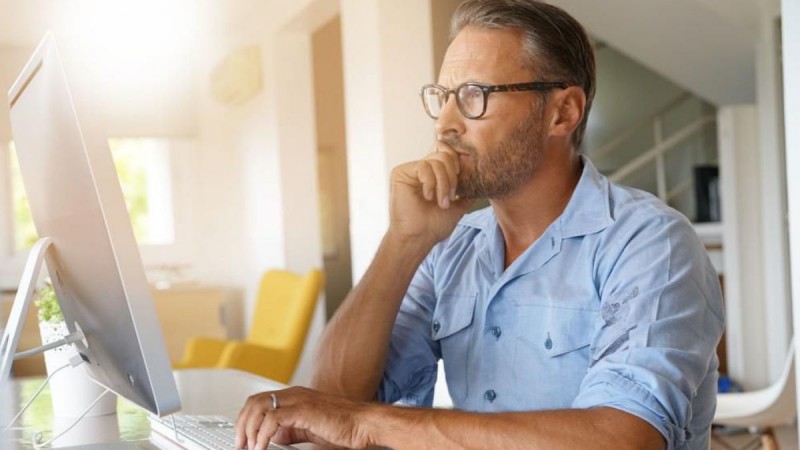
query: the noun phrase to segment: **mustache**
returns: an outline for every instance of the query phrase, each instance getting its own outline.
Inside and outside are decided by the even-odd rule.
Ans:
[[[477,153],[477,149],[472,145],[468,143],[462,141],[459,137],[451,135],[447,135],[440,138],[439,140],[452,148],[457,151],[461,153],[466,153],[474,157]]]

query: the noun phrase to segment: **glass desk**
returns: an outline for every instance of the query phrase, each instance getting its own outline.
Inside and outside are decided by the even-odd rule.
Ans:
[[[222,415],[235,419],[248,396],[263,391],[281,389],[284,385],[247,373],[235,370],[191,369],[174,372],[182,403],[182,414],[197,414]],[[120,398],[117,404],[117,414],[84,418],[75,427],[53,443],[54,448],[97,449],[159,449],[150,440],[150,428],[146,412],[137,406]],[[39,397],[6,435],[0,437],[0,448],[4,450],[33,449],[31,441],[36,432],[43,432],[43,438],[47,439],[71,424],[75,419],[54,417],[52,411],[49,390],[45,389]],[[5,386],[0,387],[0,431],[9,422],[31,397],[44,379],[40,378],[13,379]],[[298,445],[298,448],[311,449],[315,446]]]

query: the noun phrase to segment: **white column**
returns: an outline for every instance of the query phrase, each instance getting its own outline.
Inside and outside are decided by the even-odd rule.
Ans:
[[[765,302],[763,298],[762,263],[760,204],[761,200],[758,124],[757,110],[755,104],[721,107],[718,114],[719,152],[721,196],[723,224],[725,281],[726,335],[728,350],[728,368],[731,376],[749,389],[764,387],[769,383],[766,352]]]
[[[794,336],[800,336],[800,178],[797,173],[800,163],[800,130],[797,126],[800,121],[800,2],[783,0],[782,4],[783,60],[784,98],[784,121],[787,125],[785,131],[788,211],[789,217],[791,276],[793,304],[793,320]],[[800,383],[800,370],[796,370],[796,376]],[[795,358],[796,367],[800,366],[797,356]],[[798,410],[800,410],[800,396],[798,396]]]
[[[355,283],[363,275],[388,225],[389,175],[392,167],[402,162],[418,159],[428,151],[433,142],[433,123],[424,113],[418,95],[419,87],[434,80],[431,17],[431,0],[341,0],[341,11],[347,133],[351,236],[352,244],[353,278]]]
[[[756,57],[756,91],[758,107],[760,134],[758,153],[760,157],[761,202],[760,209],[762,231],[763,281],[763,303],[765,308],[767,368],[770,382],[778,378],[784,366],[791,329],[788,256],[788,235],[786,219],[786,182],[783,144],[781,75],[778,57],[780,38],[776,21],[780,14],[780,1],[762,2],[762,15]]]
[[[277,124],[277,140],[280,170],[283,211],[283,228],[286,268],[302,274],[313,268],[322,268],[322,254],[317,167],[317,153],[311,37],[313,29],[297,31],[286,31],[279,33],[275,47],[275,85]],[[303,352],[292,381],[296,385],[306,385],[310,384],[313,351],[324,327],[325,319],[324,297],[320,296],[312,320]]]
[[[286,268],[302,272],[315,267],[320,268],[322,263],[317,166],[317,152],[311,38],[310,32],[298,33],[288,32],[279,34],[276,44],[276,54],[275,63],[279,66],[276,71],[277,131],[282,197],[284,208],[283,226],[284,230]]]

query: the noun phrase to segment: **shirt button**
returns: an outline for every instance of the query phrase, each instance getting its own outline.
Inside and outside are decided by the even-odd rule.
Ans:
[[[547,350],[551,350],[553,346],[553,343],[549,333],[548,332],[544,345]]]
[[[492,402],[494,401],[496,397],[496,393],[495,391],[490,389],[491,390],[487,390],[484,395],[485,400]]]
[[[498,326],[493,326],[491,329],[491,333],[494,337],[498,338],[501,336],[502,332],[500,327]]]
[[[433,329],[434,333],[438,333],[441,327],[441,325],[439,321],[434,321],[433,324]]]

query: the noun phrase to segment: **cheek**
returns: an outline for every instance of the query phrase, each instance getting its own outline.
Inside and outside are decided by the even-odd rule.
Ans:
[[[504,139],[508,133],[505,124],[497,121],[483,121],[470,129],[464,136],[464,140],[470,143],[477,151],[479,156],[483,157],[504,142]]]

